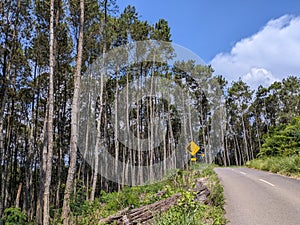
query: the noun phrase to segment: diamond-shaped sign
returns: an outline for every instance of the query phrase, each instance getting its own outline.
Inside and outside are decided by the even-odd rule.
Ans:
[[[193,157],[200,149],[200,147],[193,141],[192,140],[186,148],[187,152],[188,150]]]

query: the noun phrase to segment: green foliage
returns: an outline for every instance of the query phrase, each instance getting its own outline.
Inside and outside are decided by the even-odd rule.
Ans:
[[[25,213],[22,213],[20,208],[11,207],[6,209],[5,208],[4,214],[2,218],[5,222],[5,225],[22,225],[27,224],[27,217]]]
[[[140,205],[138,193],[136,193],[132,190],[129,189],[131,188],[126,187],[123,191],[117,192],[107,193],[103,191],[101,193],[101,201],[103,201],[103,203],[106,203],[106,209],[109,211],[115,212],[119,210],[123,209],[127,207],[131,207],[132,208]]]
[[[285,175],[291,176],[300,177],[300,155],[295,155],[291,156],[284,156],[266,157],[255,159],[246,163],[247,166],[253,168],[268,171],[275,173],[279,173]]]
[[[280,155],[289,156],[294,155],[300,153],[300,117],[294,117],[291,122],[287,125],[283,124],[273,128],[266,136],[265,139],[265,143],[263,144],[261,149],[259,153],[259,156],[282,156]]]
[[[126,187],[118,192],[107,193],[102,190],[100,196],[93,204],[88,202],[82,202],[74,208],[77,213],[72,215],[72,220],[74,224],[97,224],[100,218],[104,218],[116,213],[118,211],[128,207],[131,208],[136,208],[141,206],[150,204],[169,197],[177,193],[181,193],[181,197],[178,201],[178,204],[160,215],[156,215],[155,223],[160,224],[225,224],[223,205],[224,204],[223,189],[218,180],[217,176],[213,170],[214,166],[196,163],[193,163],[188,170],[180,170],[174,171],[170,177],[160,182],[142,186],[130,187]],[[195,186],[195,178],[206,177],[207,181],[206,185],[208,186],[210,193],[209,200],[212,204],[208,205],[201,204],[195,199],[196,193],[191,191]]]
[[[202,177],[207,177],[208,176],[209,177],[215,174],[215,172],[213,170],[213,166],[209,166],[205,168],[201,173]]]
[[[76,192],[76,196],[72,195],[71,200],[70,207],[72,212],[74,216],[80,215],[87,210],[89,203],[86,202],[85,188],[81,181],[78,181],[78,188]]]
[[[156,223],[154,224],[161,225],[170,225],[168,224],[180,225],[184,224],[185,225],[206,225],[210,224],[215,225],[221,225],[226,224],[226,221],[223,215],[223,211],[220,207],[208,206],[203,204],[197,203],[191,208],[187,208],[178,206],[173,207],[170,209],[160,217],[156,219]]]
[[[171,186],[170,186],[167,181],[160,182],[148,185],[132,187],[126,187],[122,190],[118,192],[114,192],[108,193],[102,190],[100,198],[101,202],[105,204],[105,209],[108,215],[112,214],[127,207],[132,208],[141,207],[139,206],[150,204],[172,195],[173,194]],[[160,191],[164,191],[166,193],[162,196],[158,196],[157,193]]]
[[[208,187],[210,191],[209,199],[212,203],[215,206],[223,208],[225,201],[223,193],[223,187],[220,183],[218,178],[216,174],[213,174],[210,178],[208,183]]]
[[[73,217],[73,223],[77,225],[96,224],[98,224],[98,221],[103,217],[101,216],[105,215],[105,211],[103,209],[103,205],[99,202],[98,198],[97,200],[96,198],[94,202],[85,201],[81,208],[81,214]]]
[[[156,224],[161,225],[173,224],[178,225],[184,224],[195,225],[211,224],[215,225],[219,225],[226,224],[226,220],[224,216],[223,208],[224,204],[223,188],[220,184],[218,178],[216,174],[213,170],[214,166],[212,165],[208,166],[204,164],[199,164],[197,163],[192,165],[192,168],[201,168],[200,172],[199,174],[199,170],[191,170],[188,175],[193,179],[199,177],[207,177],[208,180],[206,185],[210,191],[209,199],[211,203],[210,205],[205,205],[196,201],[195,198],[195,193],[189,190],[181,190],[181,198],[178,202],[177,206],[172,207],[164,213],[156,218]],[[190,183],[191,187],[194,184]]]

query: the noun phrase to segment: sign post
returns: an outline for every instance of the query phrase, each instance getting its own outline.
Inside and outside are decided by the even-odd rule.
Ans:
[[[193,156],[191,159],[191,161],[195,161],[198,159],[195,157],[196,153],[200,150],[200,147],[193,141],[192,141],[186,146],[186,150]]]

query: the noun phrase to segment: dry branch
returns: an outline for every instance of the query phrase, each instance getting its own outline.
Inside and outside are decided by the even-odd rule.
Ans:
[[[154,203],[130,210],[127,208],[123,210],[118,212],[114,215],[104,218],[99,221],[100,223],[113,224],[111,223],[123,225],[144,224],[150,224],[154,216],[166,211],[171,207],[176,205],[179,198],[180,198],[181,194],[177,193],[168,198],[159,201]],[[210,193],[206,186],[204,184],[204,180],[205,179],[201,178],[196,180],[196,187],[192,190],[197,193],[195,199],[207,205],[209,202],[207,198]]]

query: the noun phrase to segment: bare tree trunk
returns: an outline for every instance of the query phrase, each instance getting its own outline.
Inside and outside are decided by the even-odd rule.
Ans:
[[[5,166],[5,161],[4,146],[3,129],[3,115],[2,108],[4,111],[4,108],[2,105],[4,105],[4,104],[1,105],[0,113],[0,159],[2,163],[3,161]],[[1,192],[3,195],[5,187],[4,186],[5,179],[4,177],[3,168],[1,165],[0,169],[1,177]],[[5,207],[2,200],[0,203],[0,215],[2,215],[4,207]]]
[[[90,201],[94,201],[96,188],[98,173],[99,162],[98,151],[99,144],[101,136],[101,117],[103,109],[103,88],[104,78],[102,73],[101,75],[100,80],[100,84],[99,103],[100,107],[99,114],[97,120],[97,135],[95,147],[94,152],[94,158],[95,156],[94,163],[94,173],[92,181],[92,186],[91,190]],[[105,62],[106,60],[106,37],[107,9],[107,0],[105,0],[104,3],[105,16],[104,20],[103,35],[103,54],[102,56],[103,64],[102,68],[106,76]]]
[[[3,123],[4,119],[3,112],[5,107],[5,103],[4,102],[1,104],[0,115],[0,159],[2,163],[3,161],[5,166],[5,161],[4,146],[4,142],[3,127]],[[5,180],[4,177],[3,168],[1,165],[0,169],[1,177],[1,192],[3,195],[4,191],[4,184]],[[3,212],[3,208],[6,207],[3,205],[3,201],[1,201],[0,204],[0,214],[1,216]],[[2,101],[5,101],[3,98]]]
[[[168,139],[169,147],[169,154],[172,155],[172,167],[175,168],[176,168],[176,151],[175,153],[173,146],[174,148],[175,143],[172,124],[171,118],[172,120],[171,115],[171,110],[170,103],[168,100],[167,104],[168,116],[169,133],[169,138],[168,136],[169,140]]]
[[[258,117],[257,112],[255,109],[255,113],[256,123],[255,121],[256,127],[257,137],[259,146],[259,150],[261,147],[261,136],[259,130],[258,121]]]
[[[188,115],[189,125],[190,139],[192,141],[194,140],[193,133],[192,117],[191,112],[191,103],[188,103]]]
[[[36,126],[36,123],[34,123],[34,101],[33,99],[32,106],[32,112],[31,116],[32,120],[32,124],[29,124],[30,129],[29,133],[29,147],[28,145],[29,152],[28,156],[26,160],[26,174],[27,174],[25,178],[25,191],[23,192],[24,198],[24,200],[23,207],[30,219],[30,212],[32,212],[33,204],[31,201],[32,201],[33,194],[32,183],[32,172],[34,156],[33,148],[34,144],[34,138],[33,133],[34,135],[33,127]]]
[[[115,103],[114,107],[115,112],[114,131],[114,136],[115,154],[115,161],[114,159],[115,165],[115,176],[118,176],[118,172],[119,150],[118,131],[118,81],[119,77],[118,73],[119,69],[117,67],[116,72],[116,80],[115,95],[115,99],[114,103]],[[127,107],[128,109],[128,104]],[[119,188],[119,183],[118,186]]]
[[[205,155],[206,161],[206,163],[212,163],[213,158],[212,155],[212,148],[210,134],[210,129],[209,118],[206,125],[206,127],[207,133],[206,131],[207,139],[207,148],[208,148],[206,152],[207,152],[207,155]]]
[[[137,152],[138,150],[138,165],[140,169],[140,170],[138,173],[139,178],[138,180],[140,184],[143,184],[144,182],[144,178],[142,162],[142,153],[140,136],[140,132],[142,129],[142,127],[140,127],[140,105],[138,101],[137,103],[137,121],[136,125],[137,135],[137,141],[138,147]],[[135,97],[138,97],[139,89],[139,87],[138,72],[136,78],[138,82],[137,83],[137,87],[138,91],[137,92],[137,96]],[[140,70],[140,74],[142,77],[142,72],[143,68],[141,64]],[[137,99],[138,100],[139,102],[139,99]],[[128,84],[128,81],[127,82]]]
[[[58,180],[57,184],[56,197],[55,204],[55,208],[58,209],[60,208],[60,193],[61,181],[62,167],[63,169],[62,160],[63,162],[62,155],[62,149],[63,148],[59,147],[59,154],[58,158],[59,164],[58,162],[57,177]],[[61,147],[61,144],[60,145]]]
[[[150,107],[150,111],[149,116],[150,116],[149,121],[150,130],[150,134],[148,137],[150,141],[150,146],[149,144],[150,152],[150,169],[149,180],[152,181],[154,180],[153,162],[154,154],[154,115],[155,106],[153,103],[153,97],[155,93],[154,86],[154,68],[155,66],[153,62],[153,73],[151,74],[150,95],[150,99],[149,103]],[[155,55],[153,61],[154,63],[155,61]]]
[[[187,131],[188,127],[187,120],[188,120],[186,116],[186,108],[184,107],[182,107],[183,126],[184,139],[182,140],[187,143],[188,143],[193,140],[188,140],[188,138],[190,138]],[[185,95],[184,97],[184,92],[185,91],[181,90],[181,106],[186,106],[185,97],[184,99]],[[185,159],[183,160],[187,161],[188,158],[186,158],[191,156],[189,154],[185,154]],[[189,167],[189,164],[185,164],[185,166]]]
[[[226,126],[226,122],[224,116],[225,111],[224,107],[225,106],[221,103],[219,111],[220,113],[220,121],[221,137],[221,143],[223,154],[223,158],[224,166],[227,166],[227,156],[225,142],[225,137],[224,130]]]
[[[19,208],[20,199],[22,188],[22,184],[21,182],[18,186],[18,189],[16,197],[15,206],[17,208]]]
[[[47,134],[47,128],[48,108],[48,104],[47,102],[46,109],[44,120],[42,133],[41,137],[42,147],[41,145],[40,162],[41,162],[40,171],[39,191],[39,195],[37,199],[36,215],[37,219],[36,220],[36,224],[41,225],[43,224],[43,198],[44,192],[45,176],[46,170],[47,150],[47,145],[48,141]]]
[[[200,120],[202,133],[202,137],[204,152],[205,162],[207,163],[208,156],[207,151],[206,135],[204,134],[206,133],[205,130],[204,114],[202,106],[202,103],[200,106]]]
[[[233,135],[234,147],[235,160],[235,164],[239,166],[240,165],[240,161],[238,155],[237,144],[235,135]],[[240,156],[240,153],[239,154]]]
[[[228,146],[228,138],[229,137],[225,136],[225,149],[224,149],[226,153],[225,152],[227,160],[229,166],[231,166],[231,163],[230,158],[228,152],[229,151]]]
[[[2,199],[0,203],[0,215],[2,215],[3,211],[7,206],[7,181],[8,163],[4,162],[8,159],[8,157],[5,152],[4,139],[4,126],[3,128],[4,122],[4,112],[6,107],[8,95],[7,93],[7,89],[9,86],[11,78],[10,74],[13,61],[15,59],[14,54],[16,49],[16,45],[10,46],[8,39],[9,33],[5,33],[5,42],[3,62],[2,70],[3,82],[1,82],[1,86],[0,109],[0,146],[1,164],[3,161],[4,167],[4,174],[2,171],[2,165],[0,170],[2,177],[1,183],[1,187]],[[12,35],[11,40],[15,40],[18,34],[17,29],[18,27],[21,2],[22,1],[18,0],[17,8],[16,13],[16,18],[14,23],[14,27]],[[3,12],[4,15],[4,9]]]
[[[226,154],[227,156],[226,151],[224,140],[225,136],[224,138],[224,132],[222,124],[220,130],[221,128],[221,144],[223,152],[223,158],[224,166],[227,166],[227,159]]]
[[[86,161],[86,157],[88,149],[89,141],[88,141],[90,133],[90,124],[89,120],[86,124],[86,129],[85,142],[85,146],[83,155],[83,159],[79,166],[77,179],[79,180],[80,178],[80,176],[82,176],[82,180],[86,190],[86,200],[88,200],[88,195],[89,197],[88,190],[88,185],[89,187],[88,180],[85,184],[85,173],[86,165],[85,167]],[[88,110],[90,110],[91,104],[91,95],[89,94],[88,100],[88,104],[87,106]],[[89,176],[87,174],[87,181]]]
[[[82,63],[83,39],[84,15],[84,0],[80,0],[80,28],[78,41],[77,50],[76,66],[74,76],[74,90],[71,109],[71,126],[70,149],[70,160],[66,185],[64,196],[62,214],[63,224],[66,225],[70,224],[70,197],[72,189],[74,182],[74,176],[76,172],[76,160],[77,152],[78,130],[78,105],[80,86],[81,67]]]
[[[235,145],[237,150],[238,156],[238,164],[239,166],[242,165],[242,161],[244,160],[243,151],[242,151],[240,146],[239,145],[238,138],[237,140],[237,135],[234,135]]]
[[[249,154],[250,160],[254,159],[254,156],[252,142],[252,138],[251,127],[249,127],[249,142],[250,148],[249,152],[250,150]]]
[[[166,175],[167,169],[167,159],[166,161],[167,155],[166,136],[164,132],[163,137],[163,159],[164,161],[162,169],[162,177],[165,173]],[[165,121],[165,109],[164,102],[162,102],[162,114],[161,112],[162,118],[161,117],[160,121]],[[162,96],[162,99],[164,99],[163,97],[165,96]]]
[[[247,136],[245,125],[245,124],[243,116],[244,117],[242,114],[242,121],[243,133],[244,133],[243,137],[245,146],[245,150],[247,159],[248,162],[250,158],[249,155],[249,151],[248,146],[247,139],[246,135]]]
[[[37,111],[36,107],[38,104],[39,100],[39,96],[37,93],[37,99],[33,98],[32,100],[31,107],[31,117],[28,122],[28,126],[30,127],[29,136],[29,142],[28,146],[29,152],[28,156],[26,160],[26,175],[27,173],[25,180],[25,191],[23,192],[24,198],[24,203],[23,207],[27,214],[29,220],[33,220],[32,219],[34,212],[35,202],[37,201],[31,201],[34,196],[33,175],[33,168],[36,157],[36,153],[34,152],[34,148],[36,141],[36,133],[38,125],[37,124],[37,120],[36,118],[38,114],[38,109]],[[35,60],[34,73],[33,77],[34,81],[34,84],[33,88],[35,92],[36,90],[38,85],[36,80],[37,72],[37,60]]]
[[[148,148],[148,153],[147,157],[148,157],[147,161],[148,165],[147,163],[149,169],[148,174],[148,180],[151,180],[152,176],[152,167],[151,169],[152,157],[151,140],[151,109],[152,111],[151,104],[151,98],[148,99],[146,108],[147,112],[147,117],[146,117],[148,124],[147,130],[148,136],[147,134]],[[150,94],[151,96],[151,93]]]
[[[49,65],[50,63],[49,81],[49,85],[48,102],[47,100],[48,106],[47,129],[47,154],[46,161],[45,186],[43,196],[43,224],[48,225],[50,217],[49,213],[50,207],[50,190],[52,170],[53,147],[53,126],[54,104],[54,89],[53,85],[54,73],[54,63],[55,59],[54,52],[54,0],[51,0],[50,3],[50,43],[49,41],[50,48]]]

